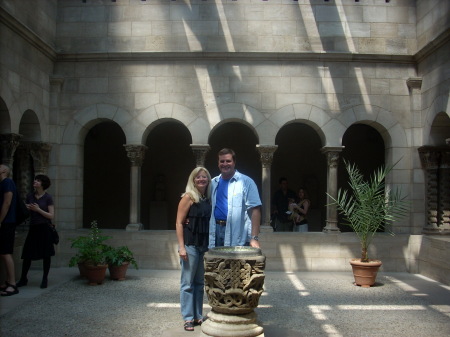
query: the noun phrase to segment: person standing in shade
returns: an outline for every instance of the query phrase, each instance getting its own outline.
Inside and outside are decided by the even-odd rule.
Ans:
[[[19,293],[15,280],[15,271],[13,257],[12,257],[14,246],[16,222],[16,206],[17,190],[14,181],[9,178],[10,170],[8,166],[2,164],[0,167],[0,244],[0,258],[6,269],[6,280],[0,287],[1,296],[11,296]]]
[[[178,251],[180,258],[181,269],[180,298],[181,311],[184,321],[184,329],[187,331],[193,331],[195,325],[201,325],[203,321],[202,311],[203,307],[204,287],[204,269],[203,258],[205,253],[208,249],[209,225],[210,215],[211,217],[210,187],[211,177],[207,169],[200,167],[196,167],[191,173],[188,180],[185,192],[179,202],[176,221],[176,231],[178,243]]]
[[[289,209],[292,213],[291,216],[293,223],[293,232],[308,232],[308,226],[307,215],[310,205],[310,201],[307,193],[304,188],[300,188],[298,192],[298,203],[293,203],[289,205]]]
[[[53,245],[52,236],[49,226],[53,226],[51,222],[54,216],[54,205],[52,196],[45,191],[50,187],[51,183],[50,179],[45,175],[36,175],[33,184],[34,192],[27,195],[26,201],[26,205],[30,212],[30,224],[28,234],[26,238],[22,252],[22,257],[23,261],[22,268],[21,277],[17,284],[19,288],[27,285],[28,281],[27,275],[31,265],[31,260],[43,260],[43,276],[40,288],[47,288],[48,282],[48,276],[51,264],[51,256],[55,256],[55,250]]]
[[[275,230],[279,232],[284,231],[292,231],[293,224],[289,217],[288,208],[290,200],[296,200],[296,195],[294,191],[288,188],[288,179],[282,176],[279,180],[279,184],[280,188],[275,193],[272,200],[272,207],[275,223]]]
[[[212,179],[211,186],[212,214],[210,222],[209,248],[224,246],[250,246],[258,248],[260,247],[258,236],[260,228],[261,216],[261,202],[256,184],[251,178],[235,170],[236,160],[235,152],[231,149],[225,148],[218,152],[218,164],[221,174]]]

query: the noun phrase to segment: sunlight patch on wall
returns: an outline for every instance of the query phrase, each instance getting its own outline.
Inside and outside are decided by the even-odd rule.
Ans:
[[[345,38],[347,45],[348,50],[352,53],[356,53],[355,43],[354,45],[353,39],[351,35],[351,31],[349,27],[347,18],[345,15],[344,7],[342,3],[342,0],[335,0],[336,6],[338,8],[337,12],[339,16],[341,24],[342,24],[344,33],[345,33]]]
[[[364,77],[362,72],[362,68],[356,67],[354,69],[356,75],[357,83],[358,81],[359,92],[364,103],[364,105],[368,108],[367,113],[373,113],[372,109],[370,106],[369,96],[369,91],[364,81]]]

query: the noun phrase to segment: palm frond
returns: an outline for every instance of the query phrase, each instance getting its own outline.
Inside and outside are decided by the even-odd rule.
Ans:
[[[328,194],[332,202],[330,205],[336,205],[337,210],[343,215],[344,225],[351,227],[359,238],[362,248],[362,261],[368,261],[368,247],[377,231],[382,230],[387,230],[386,225],[392,222],[400,219],[407,215],[409,210],[409,203],[402,194],[400,188],[393,191],[385,185],[386,176],[390,173],[395,165],[381,167],[375,170],[368,180],[364,179],[363,175],[356,165],[348,162],[344,160],[345,166],[349,176],[349,180],[350,192],[343,189],[339,189],[336,198]]]

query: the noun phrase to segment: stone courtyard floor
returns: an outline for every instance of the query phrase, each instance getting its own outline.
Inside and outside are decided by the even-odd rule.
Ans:
[[[352,285],[353,278],[350,272],[266,272],[265,289],[256,312],[266,337],[329,336],[424,336],[445,337],[450,336],[450,287],[419,275],[404,273],[379,273],[375,287],[365,289]],[[112,281],[107,279],[103,285],[91,286],[78,276],[78,270],[74,268],[53,268],[49,277],[49,289],[39,289],[41,271],[30,270],[28,286],[21,288],[18,295],[0,298],[0,337],[65,337],[116,336],[150,337],[201,336],[201,328],[197,327],[194,332],[184,332],[179,307],[179,270],[129,270],[127,281]],[[205,296],[204,313],[208,313],[210,309]]]

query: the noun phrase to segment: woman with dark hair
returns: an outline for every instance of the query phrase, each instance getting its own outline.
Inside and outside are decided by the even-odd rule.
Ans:
[[[36,175],[33,185],[35,192],[27,194],[26,203],[27,207],[30,211],[30,222],[29,231],[25,241],[21,257],[23,260],[21,277],[17,284],[18,287],[26,286],[28,282],[27,275],[31,265],[31,260],[43,260],[43,276],[40,288],[47,288],[48,280],[48,275],[51,263],[51,256],[55,256],[55,250],[53,245],[51,229],[48,227],[52,225],[52,220],[54,216],[54,205],[52,196],[45,191],[50,187],[51,183],[50,179],[45,175]]]

